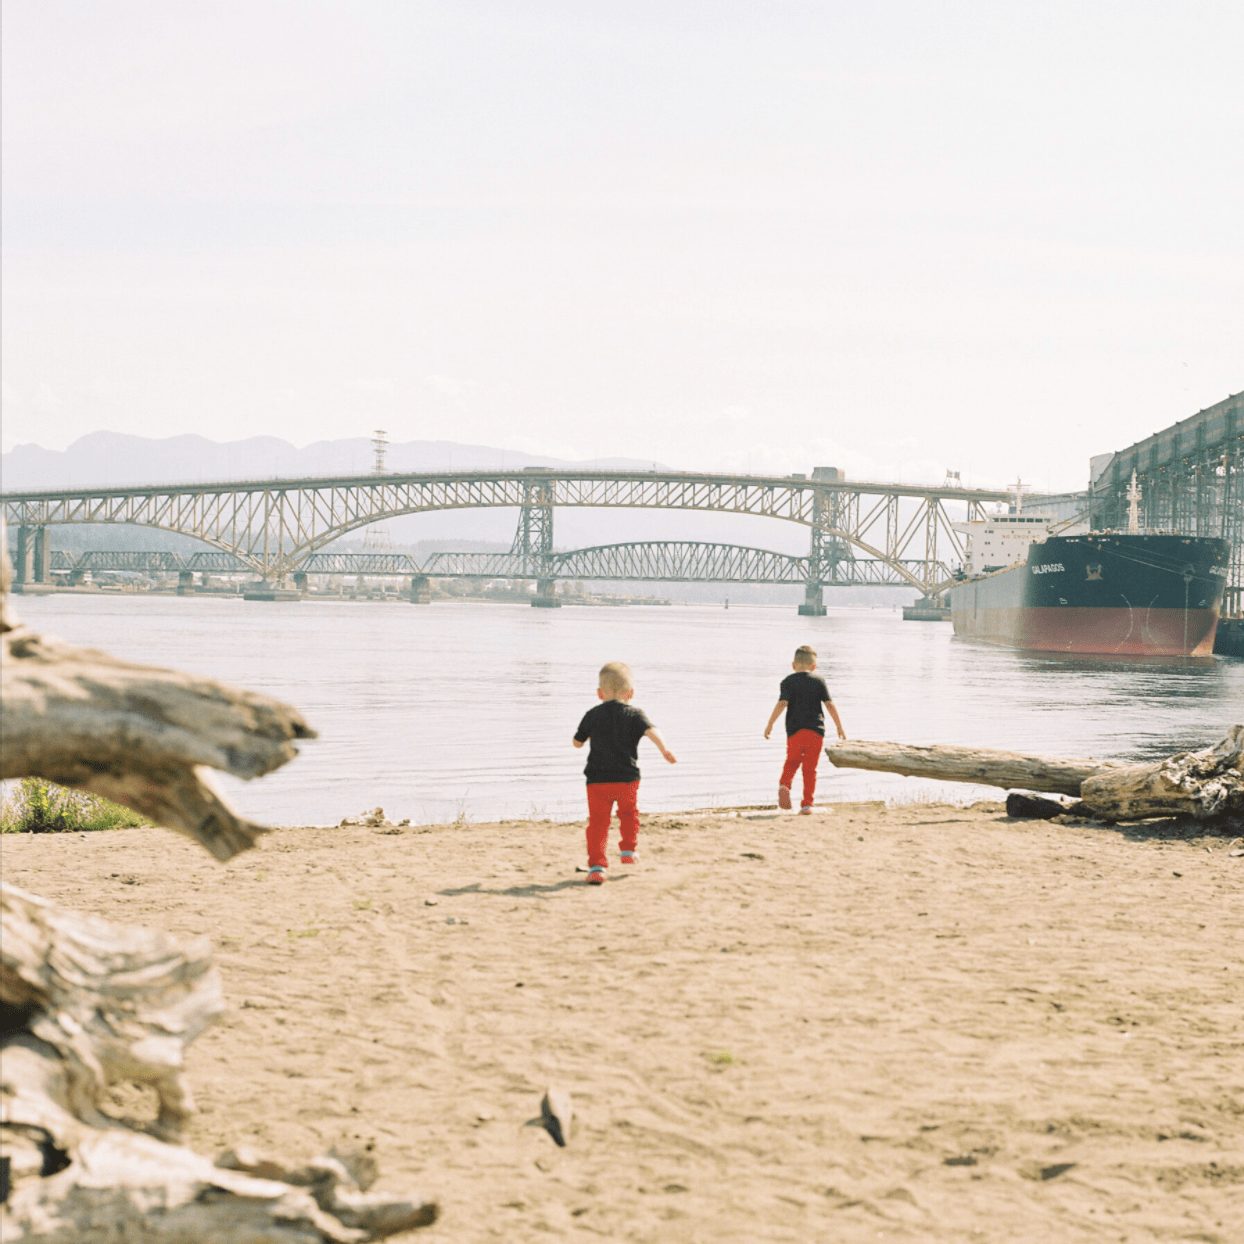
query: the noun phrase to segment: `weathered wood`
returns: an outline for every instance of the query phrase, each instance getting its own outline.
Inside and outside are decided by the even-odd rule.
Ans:
[[[30,893],[0,885],[0,1002],[29,1013],[24,1030],[53,1049],[66,1067],[68,1106],[77,1118],[99,1123],[98,1106],[108,1085],[122,1081],[150,1085],[159,1101],[158,1132],[175,1138],[194,1109],[182,1077],[184,1050],[224,1009],[218,974],[212,965],[210,944],[203,938],[183,945],[162,932],[117,924],[60,908]]]
[[[1122,766],[1087,777],[1081,788],[1082,799],[1096,814],[1114,820],[1130,820],[1161,816],[1188,816],[1203,822],[1244,816],[1244,723],[1231,726],[1223,740],[1206,749],[1176,754],[1156,764]]]
[[[1033,756],[998,750],[947,745],[908,745],[877,741],[847,740],[828,745],[824,751],[833,765],[945,780],[1079,796],[1084,779],[1110,766],[1112,762],[1092,759],[1068,759]]]
[[[321,1158],[299,1167],[231,1155],[216,1163],[172,1143],[193,1108],[182,1075],[186,1047],[222,1010],[220,985],[205,938],[184,944],[165,934],[70,912],[10,886],[0,886],[0,999],[6,1018],[0,1140],[9,1159],[12,1191],[0,1219],[4,1241],[129,1241],[211,1240],[226,1244],[323,1241],[335,1244],[376,1239],[434,1221],[438,1209],[432,1200],[362,1196],[365,1181],[339,1158]],[[108,1086],[119,1081],[151,1086],[158,1096],[160,1115],[149,1134],[104,1115],[100,1107]]]
[[[827,745],[826,754],[834,765],[1025,790],[1079,796],[1082,804],[1063,810],[1111,821],[1187,815],[1206,822],[1244,816],[1244,780],[1241,775],[1244,746],[1244,725],[1234,725],[1221,742],[1201,751],[1182,753],[1151,764],[1129,765],[1117,761],[1061,759],[947,745],[920,746],[853,740]]]
[[[314,737],[314,732],[295,710],[265,697],[230,688],[212,680],[120,661],[100,652],[69,647],[13,624],[0,637],[0,690],[5,712],[4,748],[0,751],[0,779],[41,776],[62,785],[79,788],[133,808],[158,824],[185,832],[206,846],[218,859],[226,860],[253,845],[263,828],[233,813],[195,772],[201,765],[251,779],[275,769],[297,754],[296,741]]]

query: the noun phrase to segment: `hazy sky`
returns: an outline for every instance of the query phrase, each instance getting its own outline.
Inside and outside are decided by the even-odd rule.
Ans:
[[[290,0],[5,0],[3,7],[3,441],[59,448],[98,428],[159,437],[193,430],[221,440],[270,433],[300,444],[387,428],[393,440],[454,439],[574,458],[623,454],[692,468],[790,471],[831,463],[858,477],[940,480],[947,467],[976,484],[1082,485],[1090,454],[1123,446],[1244,388],[1244,5],[1237,0],[785,2],[781,0]]]

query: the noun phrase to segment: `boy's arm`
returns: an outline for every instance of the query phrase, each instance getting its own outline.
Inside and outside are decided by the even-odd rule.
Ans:
[[[844,729],[837,709],[832,700],[825,701],[825,707],[833,721],[837,730],[838,739],[845,740],[847,737]]]
[[[787,703],[785,700],[779,699],[773,709],[764,730],[764,738],[769,739],[773,727],[780,716],[786,711]]]
[[[676,757],[668,748],[655,727],[651,727],[645,731],[645,737],[651,739],[658,748],[661,754],[666,761],[671,764],[676,763]]]
[[[585,741],[575,737],[573,740],[573,746],[577,749],[581,749],[585,745]]]

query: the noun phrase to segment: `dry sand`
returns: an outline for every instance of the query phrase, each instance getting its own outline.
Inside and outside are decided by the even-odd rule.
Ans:
[[[443,1204],[440,1224],[404,1238],[426,1241],[1244,1240],[1244,861],[1230,837],[1166,823],[1125,830],[1008,821],[998,807],[844,805],[811,818],[768,813],[648,816],[638,865],[597,888],[582,884],[582,828],[542,823],[403,828],[283,829],[225,868],[187,841],[156,830],[3,839],[3,879],[84,911],[214,939],[230,1011],[190,1049],[188,1077],[200,1109],[188,1141],[206,1154],[248,1142],[292,1160],[344,1144],[373,1145],[387,1191],[427,1190]],[[532,1120],[547,1084],[568,1088],[577,1109],[569,1148],[559,1149]]]

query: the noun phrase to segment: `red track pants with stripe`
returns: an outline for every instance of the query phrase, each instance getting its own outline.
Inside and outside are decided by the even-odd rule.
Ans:
[[[786,759],[780,776],[780,785],[790,788],[797,768],[802,768],[803,785],[802,806],[813,805],[817,776],[817,767],[825,737],[817,731],[803,728],[788,737]]]
[[[637,798],[639,781],[627,783],[590,783],[586,786],[589,815],[586,836],[589,867],[607,867],[607,843],[613,806],[616,802],[621,832],[620,850],[633,852],[636,848],[639,825]]]

